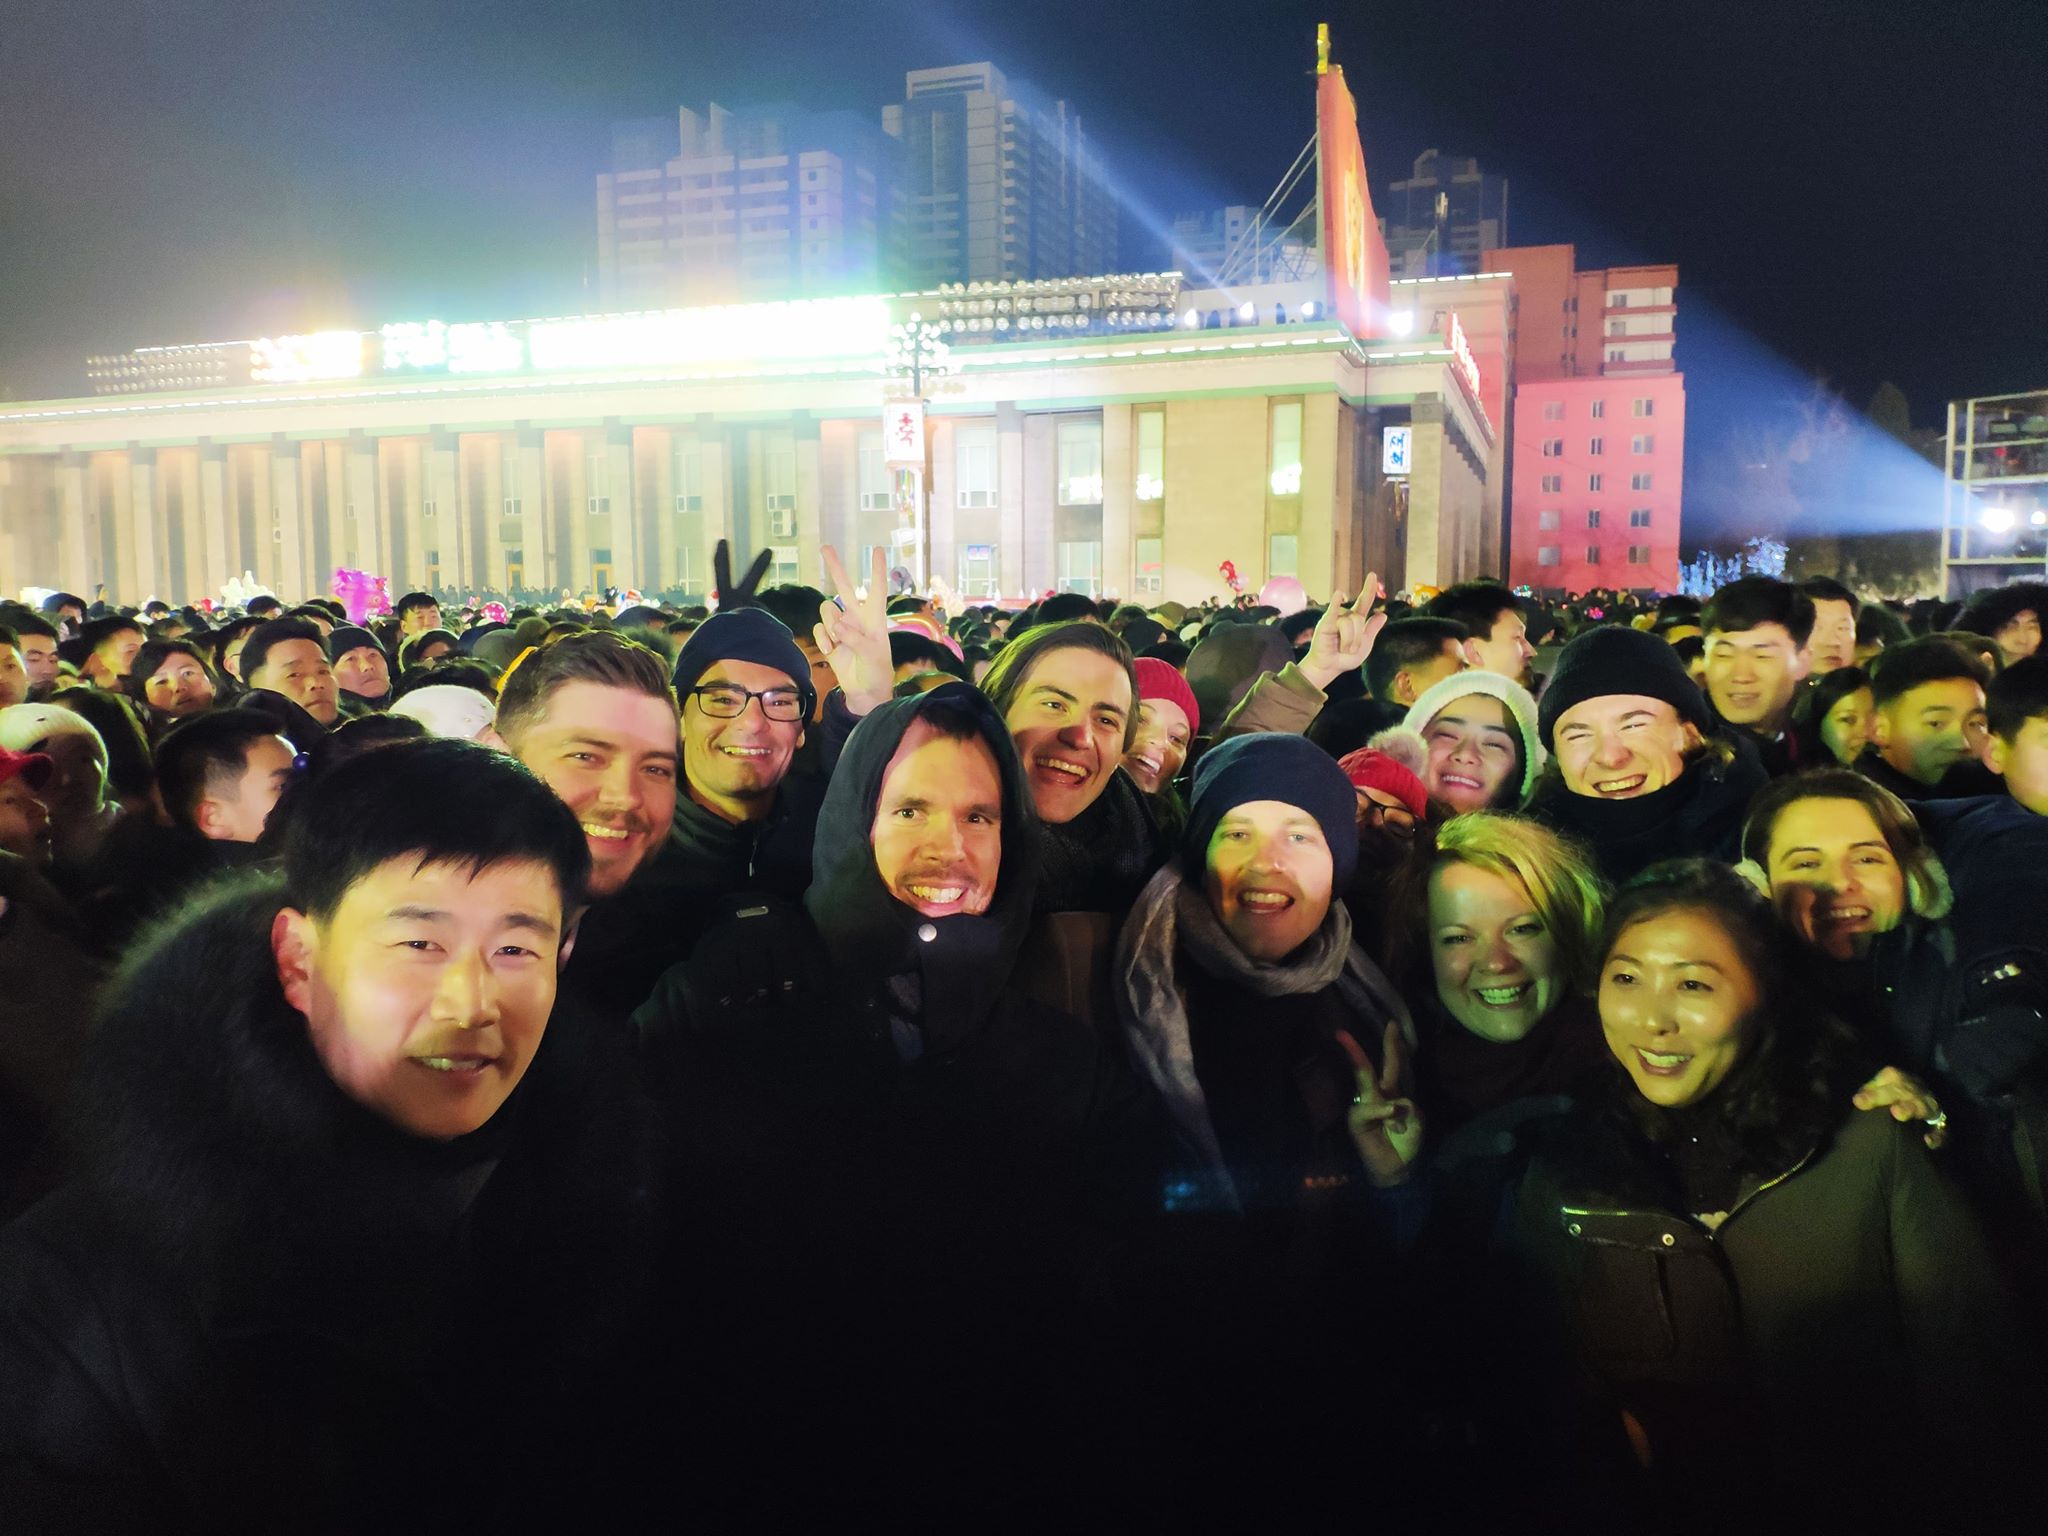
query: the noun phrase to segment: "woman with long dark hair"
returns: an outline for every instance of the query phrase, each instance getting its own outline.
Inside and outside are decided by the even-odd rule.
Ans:
[[[1517,1220],[1524,1250],[1548,1281],[1580,1370],[1577,1425],[1640,1470],[1655,1509],[1681,1527],[1765,1514],[1779,1521],[1861,1506],[1878,1488],[1896,1516],[1968,1523],[1975,1499],[1987,1510],[2009,1509],[2037,1422],[2022,1386],[2024,1350],[1988,1249],[1914,1128],[1845,1108],[1864,1069],[1845,1030],[1811,998],[1795,948],[1765,898],[1733,870],[1704,859],[1653,866],[1622,890],[1609,908],[1598,975],[1599,1022],[1615,1066],[1604,1089],[1566,1118],[1523,1182]]]

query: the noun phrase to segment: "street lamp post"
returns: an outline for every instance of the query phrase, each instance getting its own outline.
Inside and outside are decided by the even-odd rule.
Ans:
[[[906,321],[893,326],[888,366],[891,378],[887,393],[890,401],[914,400],[921,408],[928,400],[932,381],[953,371],[950,348],[937,327],[914,310]],[[899,534],[908,531],[911,550],[911,569],[916,590],[930,590],[930,492],[932,477],[932,452],[929,428],[919,431],[921,459],[910,465],[897,467],[895,492]]]

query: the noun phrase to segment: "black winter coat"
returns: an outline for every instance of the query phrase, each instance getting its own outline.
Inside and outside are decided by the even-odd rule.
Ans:
[[[1616,886],[1660,860],[1698,855],[1733,863],[1740,857],[1740,836],[1750,800],[1768,781],[1754,746],[1739,733],[1723,730],[1713,740],[1726,746],[1727,754],[1711,751],[1692,762],[1675,782],[1658,791],[1632,799],[1611,801],[1572,793],[1554,772],[1540,782],[1525,810],[1532,818],[1582,841],[1591,852],[1602,875]]]
[[[1979,1229],[1910,1127],[1879,1113],[1850,1113],[1812,1153],[1769,1177],[1746,1177],[1730,1212],[1713,1229],[1689,1214],[1667,1163],[1612,1107],[1589,1101],[1556,1125],[1519,1191],[1519,1250],[1539,1275],[1584,1374],[1575,1422],[1613,1450],[1627,1434],[1680,1529],[1764,1514],[1787,1527],[1866,1506],[1876,1488],[1892,1516],[1931,1518],[1939,1511],[1963,1524],[2026,1488],[2041,1423],[2018,1324]]]
[[[1077,1384],[1101,1365],[1080,1341],[1094,1336],[1090,1295],[1133,1212],[1157,1195],[1164,1127],[1119,1051],[1079,1019],[1024,999],[1010,983],[1034,901],[1037,829],[1027,785],[999,716],[977,691],[952,685],[878,707],[847,740],[818,820],[813,879],[803,907],[762,899],[704,937],[690,961],[669,971],[634,1020],[663,1098],[674,1172],[671,1292],[681,1308],[720,1320],[705,1356],[703,1389],[743,1425],[770,1415],[779,1437],[806,1445],[807,1480],[762,1472],[762,1498],[845,1497],[823,1470],[929,1501],[941,1486],[1047,1476],[1083,1449]],[[927,920],[889,895],[868,842],[886,768],[903,734],[925,709],[947,704],[973,717],[1003,776],[1002,864],[989,911]],[[775,1451],[750,1430],[720,1451],[739,1465]],[[1024,1450],[1060,1439],[1050,1465]]]
[[[516,1093],[483,1130],[448,1144],[410,1138],[358,1106],[333,1086],[279,985],[268,936],[281,891],[260,878],[211,892],[198,907],[145,937],[111,989],[88,1073],[82,1174],[0,1234],[0,1529],[522,1530],[621,1486],[609,1457],[634,1421],[626,1361],[652,1245],[647,1151],[629,1073],[599,1057],[605,1037],[557,1014]]]

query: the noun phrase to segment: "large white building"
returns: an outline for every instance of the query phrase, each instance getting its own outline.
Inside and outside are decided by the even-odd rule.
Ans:
[[[0,591],[42,584],[129,602],[207,597],[245,570],[283,594],[326,591],[337,567],[385,574],[395,590],[632,587],[703,594],[716,541],[774,553],[776,579],[818,581],[820,545],[858,553],[916,538],[882,448],[889,327],[915,313],[948,329],[955,371],[931,392],[930,571],[971,596],[1013,596],[1059,588],[1148,600],[1218,595],[1227,560],[1250,588],[1287,573],[1321,594],[1378,570],[1392,589],[1478,575],[1496,548],[1501,433],[1483,313],[1507,314],[1509,278],[1397,287],[1414,332],[1390,343],[1359,344],[1301,289],[1228,294],[1182,291],[1174,274],[962,286],[916,294],[478,325],[414,324],[96,358],[93,397],[0,405]],[[1461,305],[1482,340],[1477,367],[1456,321]]]

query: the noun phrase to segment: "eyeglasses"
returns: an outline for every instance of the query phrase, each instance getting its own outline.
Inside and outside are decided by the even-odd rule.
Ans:
[[[1376,825],[1397,836],[1406,837],[1412,836],[1417,826],[1417,818],[1405,807],[1394,807],[1383,805],[1361,792],[1356,795],[1360,827]]]
[[[751,700],[760,699],[763,713],[768,720],[785,723],[801,721],[805,714],[804,698],[800,692],[780,689],[755,692],[729,683],[698,686],[687,692],[696,698],[703,714],[711,718],[732,719],[744,714]]]

